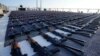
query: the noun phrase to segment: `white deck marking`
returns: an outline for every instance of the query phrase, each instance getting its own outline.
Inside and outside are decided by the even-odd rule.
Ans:
[[[46,46],[46,47],[52,44],[49,42],[40,35],[32,38],[33,39],[37,42],[38,42],[38,45],[39,43],[42,47]]]
[[[37,53],[34,52],[34,49],[32,49],[30,43],[29,45],[28,41],[24,40],[26,41],[22,41],[18,43],[21,49],[22,54],[28,54],[26,55],[31,56]]]
[[[62,39],[58,36],[57,36],[50,32],[45,33],[53,38]]]
[[[75,26],[71,25],[67,25],[72,27],[75,28],[80,29],[82,28]]]
[[[66,32],[58,29],[54,31],[57,31],[55,32],[61,33],[65,35],[71,34],[68,32]]]
[[[75,30],[65,27],[62,28],[69,30],[73,32],[75,32]]]

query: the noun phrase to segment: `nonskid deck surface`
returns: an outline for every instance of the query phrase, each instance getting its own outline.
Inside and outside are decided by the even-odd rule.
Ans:
[[[64,12],[40,11],[12,11],[11,13],[5,16],[4,16],[6,20],[1,20],[0,23],[3,23],[4,25],[5,26],[1,25],[0,30],[3,28],[4,31],[1,32],[0,31],[1,36],[2,36],[0,40],[2,44],[0,44],[1,49],[0,54],[2,56],[14,56],[11,53],[12,51],[17,53],[14,54],[18,55],[20,51],[22,55],[19,56],[22,56],[26,54],[28,55],[26,56],[41,56],[39,55],[46,56],[84,56],[85,51],[84,50],[84,46],[86,46],[88,42],[90,42],[93,35],[94,37],[96,32],[97,35],[96,31],[99,29],[100,22],[99,24],[100,18],[99,20],[100,16],[99,14],[88,14],[80,13]],[[18,47],[19,45],[19,49],[17,48],[14,49],[19,51],[13,51],[11,44],[13,43],[14,38],[16,40]],[[29,35],[31,40],[28,41],[28,37]],[[14,45],[16,46],[16,44],[12,44]],[[2,32],[3,32],[5,33],[3,34]],[[34,47],[37,46],[39,47]],[[6,53],[8,54],[3,54]],[[9,19],[9,21],[7,20]],[[8,26],[7,24],[8,22]],[[7,27],[7,31],[6,29]],[[9,18],[8,17],[9,15]],[[86,30],[87,29],[89,30]],[[30,42],[31,41],[33,42]]]

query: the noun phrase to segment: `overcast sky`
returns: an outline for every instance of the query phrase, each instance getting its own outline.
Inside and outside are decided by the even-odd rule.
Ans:
[[[42,7],[45,8],[100,8],[100,0],[42,0]],[[36,0],[0,0],[0,3],[10,6],[19,6],[21,4],[25,6],[26,7],[36,7]]]

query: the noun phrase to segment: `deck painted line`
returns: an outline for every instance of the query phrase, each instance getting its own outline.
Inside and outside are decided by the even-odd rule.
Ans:
[[[55,32],[61,33],[65,35],[71,34],[68,32],[66,32],[58,29],[54,31],[57,31]]]
[[[58,36],[57,36],[50,32],[45,33],[53,38],[62,39]]]
[[[69,30],[73,32],[75,32],[75,30],[65,27],[61,27],[67,30]]]
[[[33,48],[32,50],[30,43],[29,45],[28,41],[24,40],[26,41],[22,41],[18,43],[21,49],[20,49],[23,55],[24,54],[28,54],[26,55],[31,56],[37,53],[33,51],[35,50]]]
[[[32,38],[33,39],[37,42],[38,42],[38,45],[39,43],[42,47],[46,46],[46,47],[51,45],[51,43],[49,42],[40,35]]]
[[[66,25],[77,29],[81,29],[81,28],[76,26],[70,25]]]

